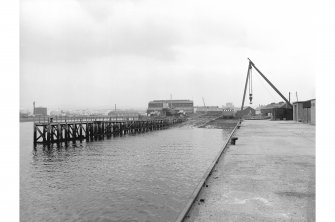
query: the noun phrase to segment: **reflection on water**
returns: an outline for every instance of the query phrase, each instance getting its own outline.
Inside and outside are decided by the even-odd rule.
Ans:
[[[185,205],[200,179],[223,145],[228,135],[227,131],[215,129],[181,128],[174,128],[141,134],[110,138],[99,141],[71,144],[67,147],[38,147],[33,150],[32,131],[33,127],[32,123],[20,123],[20,221],[174,221]]]

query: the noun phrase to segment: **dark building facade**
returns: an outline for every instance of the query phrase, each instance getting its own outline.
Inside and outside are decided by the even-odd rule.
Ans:
[[[261,114],[264,116],[270,116],[272,120],[293,120],[293,109],[288,106],[285,102],[281,102],[277,103],[272,103],[265,106],[261,108]]]
[[[47,108],[43,107],[34,107],[34,115],[37,116],[47,116]]]
[[[272,120],[293,120],[293,109],[289,108],[273,108],[272,111]]]

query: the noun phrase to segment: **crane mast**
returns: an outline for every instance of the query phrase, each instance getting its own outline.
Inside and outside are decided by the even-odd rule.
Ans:
[[[252,77],[251,79],[252,72],[252,68],[254,68],[264,79],[281,97],[288,105],[291,108],[293,108],[292,104],[288,101],[278,89],[272,84],[270,80],[266,78],[264,74],[258,69],[252,61],[248,58],[249,62],[247,74],[244,91],[242,103],[241,110],[243,110],[244,106],[246,90],[249,82],[249,96],[250,104],[252,101]]]

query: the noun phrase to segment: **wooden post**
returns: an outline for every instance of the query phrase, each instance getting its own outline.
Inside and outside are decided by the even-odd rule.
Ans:
[[[50,131],[51,143],[55,142],[54,141],[54,136],[55,132],[53,131],[55,131],[54,126],[50,124]]]
[[[64,139],[63,132],[64,131],[63,128],[64,130],[64,125],[62,124],[60,124],[60,141],[61,143]]]
[[[60,138],[61,130],[59,122],[57,125],[57,143],[61,142],[60,141]]]
[[[93,128],[94,133],[94,137],[96,140],[97,134],[97,124],[95,121],[93,124],[94,130]]]
[[[103,120],[101,123],[101,133],[103,137],[105,133],[105,123]]]
[[[69,129],[69,125],[67,123],[63,126],[65,126],[65,142],[68,142],[69,138],[69,131],[68,133]]]
[[[89,124],[87,121],[86,125],[86,129],[85,134],[87,143],[89,140]]]
[[[90,133],[89,132],[90,136],[89,134],[90,137],[90,140],[93,140],[94,134],[93,123],[92,121],[89,125],[89,129]]]
[[[122,122],[120,122],[119,125],[119,134],[122,136],[123,129]]]
[[[49,123],[46,127],[47,127],[47,142],[49,145],[50,141],[51,127],[51,126]]]
[[[34,146],[36,146],[37,140],[37,131],[36,127],[37,127],[35,123],[34,124]]]
[[[72,126],[72,140],[74,143],[77,137],[76,134],[77,136],[77,125],[75,123],[75,121]]]
[[[83,128],[82,123],[80,123],[79,126],[79,133],[80,141],[82,141],[83,137],[83,130],[82,126]]]

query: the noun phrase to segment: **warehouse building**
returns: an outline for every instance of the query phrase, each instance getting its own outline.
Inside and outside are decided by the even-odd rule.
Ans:
[[[316,101],[315,99],[311,99],[311,100],[295,102],[293,104],[293,119],[294,121],[306,123],[314,125],[316,124]]]
[[[34,115],[37,116],[47,116],[47,108],[43,107],[35,107],[34,110]]]
[[[291,107],[289,106],[284,102],[280,102],[278,103],[272,103],[262,107],[261,109],[260,107],[260,111],[263,116],[270,116],[272,120],[292,120],[293,118],[293,111]]]
[[[36,107],[35,104],[35,100],[33,103],[33,115],[36,116],[47,116],[47,108],[45,107]]]
[[[194,112],[194,108],[193,101],[189,100],[155,100],[149,102],[147,112],[148,114],[155,113],[165,114],[169,112],[184,112],[187,114],[193,114]]]
[[[201,114],[209,114],[218,115],[222,114],[223,110],[223,108],[219,108],[218,106],[198,106],[194,108],[196,113]]]

